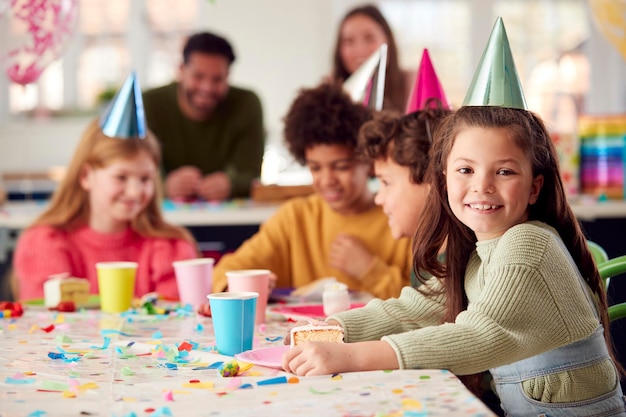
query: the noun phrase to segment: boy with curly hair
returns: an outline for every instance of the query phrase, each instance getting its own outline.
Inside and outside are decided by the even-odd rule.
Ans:
[[[258,233],[248,240],[235,253],[224,256],[216,266],[213,279],[213,290],[222,292],[226,287],[225,271],[240,269],[262,268],[271,270],[276,276],[278,287],[301,287],[321,278],[333,276],[353,290],[365,291],[382,298],[397,297],[403,286],[407,285],[411,267],[410,240],[406,238],[396,240],[392,235],[385,214],[374,202],[374,194],[368,187],[368,180],[372,170],[371,164],[360,160],[356,152],[359,128],[373,116],[368,109],[352,101],[339,85],[323,84],[314,88],[301,90],[286,114],[284,132],[287,147],[295,159],[308,167],[312,175],[314,195],[291,199],[283,204],[275,214],[262,225]]]

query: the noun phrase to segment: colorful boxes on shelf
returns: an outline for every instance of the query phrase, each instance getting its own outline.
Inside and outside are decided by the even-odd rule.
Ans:
[[[587,115],[579,117],[580,154],[581,158],[580,173],[581,193],[595,196],[601,199],[605,198],[612,199],[626,199],[626,114],[606,116],[597,116]]]

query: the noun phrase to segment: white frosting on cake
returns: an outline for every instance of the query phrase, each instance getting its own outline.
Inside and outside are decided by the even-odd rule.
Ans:
[[[61,301],[73,301],[77,307],[87,304],[90,286],[88,279],[71,277],[66,273],[53,275],[44,283],[44,296],[45,298],[44,305],[49,308],[56,308]]]
[[[336,325],[330,325],[323,322],[316,322],[310,321],[310,324],[299,326],[293,327],[290,331],[290,343],[293,348],[296,344],[296,333],[307,333],[307,332],[311,335],[317,333],[322,334],[326,333],[326,334],[339,332],[341,336],[341,341],[343,341],[343,327]]]

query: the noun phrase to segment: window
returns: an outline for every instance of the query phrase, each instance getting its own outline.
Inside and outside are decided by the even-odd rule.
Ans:
[[[450,101],[456,107],[461,105],[482,51],[472,50],[486,46],[489,30],[475,26],[485,21],[492,25],[497,16],[502,16],[524,92],[530,109],[540,114],[552,129],[569,132],[576,129],[577,116],[584,108],[584,99],[589,83],[589,63],[581,48],[590,33],[587,2],[583,0],[481,0],[477,1],[449,0],[380,0],[380,7],[393,28],[401,55],[401,65],[406,69],[416,70],[423,48],[428,48],[435,67]]]
[[[120,1],[100,0],[79,0],[79,16],[73,37],[64,58],[48,66],[37,82],[26,86],[11,85],[9,107],[12,113],[42,109],[53,111],[71,110],[88,111],[99,110],[99,100],[116,91],[131,69],[147,71],[142,76],[148,86],[167,82],[173,78],[176,65],[180,59],[180,48],[183,37],[195,29],[198,4],[198,0],[181,0],[174,3],[169,0]]]

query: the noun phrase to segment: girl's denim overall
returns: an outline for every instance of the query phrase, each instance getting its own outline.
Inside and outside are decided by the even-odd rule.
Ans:
[[[589,337],[579,341],[514,363],[490,369],[495,387],[501,402],[501,406],[507,416],[552,417],[562,416],[573,417],[590,417],[617,416],[626,417],[625,401],[619,382],[614,390],[600,397],[572,403],[544,403],[528,397],[523,390],[522,384],[524,380],[583,367],[608,359],[609,355],[605,340],[603,327],[599,326]],[[589,293],[588,286],[579,275],[579,282],[583,287],[588,300],[597,316],[597,311]]]
[[[563,416],[572,417],[619,416],[626,417],[624,398],[618,381],[616,388],[611,392],[599,397],[578,402],[568,403],[544,403],[528,397],[524,392],[522,386],[522,381],[544,375],[583,367],[609,358],[602,327],[599,327],[589,338],[510,364],[490,369],[494,382],[503,409],[507,416],[552,417]]]

